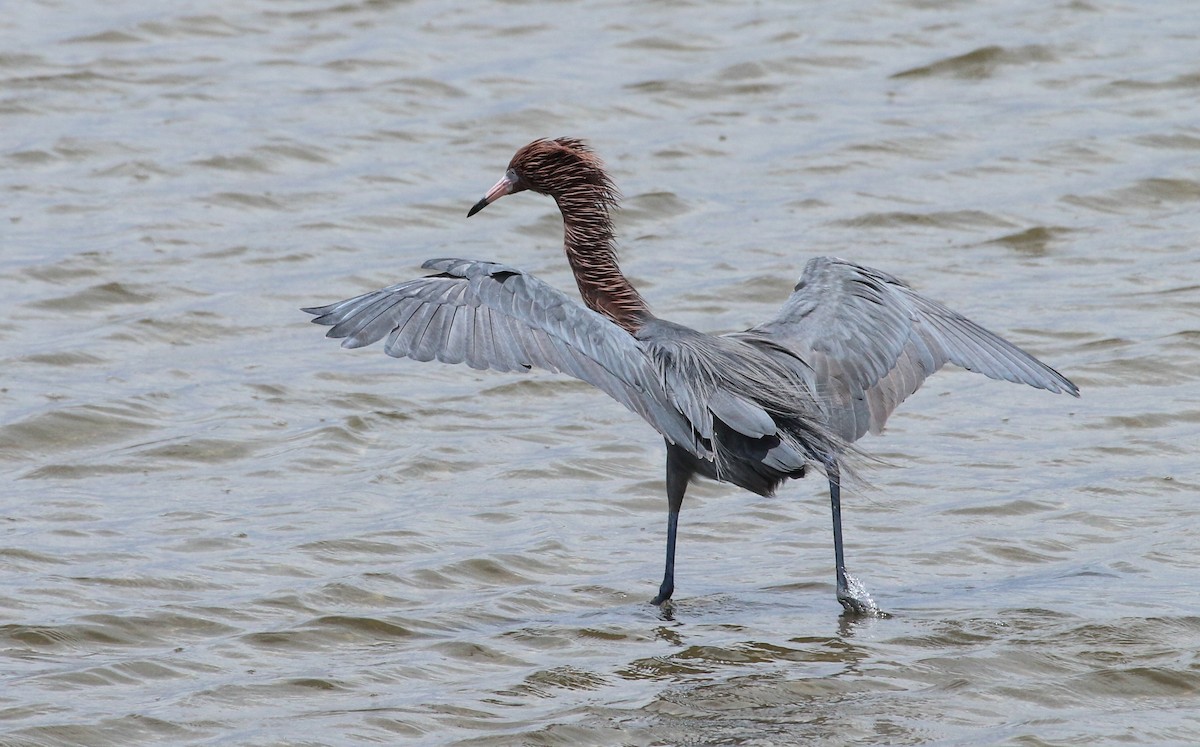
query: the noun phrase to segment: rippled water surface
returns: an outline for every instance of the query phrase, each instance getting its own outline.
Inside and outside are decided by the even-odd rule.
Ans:
[[[0,20],[0,440],[0,745],[352,745],[1193,744],[1200,727],[1200,45],[1200,18],[1191,2],[604,2],[278,1],[181,3],[9,2]],[[827,500],[821,480],[796,481],[769,500],[713,483],[694,486],[683,513],[676,604],[666,615],[648,604],[659,578],[665,520],[661,442],[650,428],[585,384],[545,374],[517,376],[388,359],[376,348],[342,351],[297,311],[415,276],[423,259],[452,255],[507,262],[571,290],[554,203],[524,194],[464,220],[519,145],[548,134],[590,138],[627,197],[620,218],[623,266],[660,315],[712,332],[746,328],[777,309],[810,255],[834,254],[889,271],[1031,350],[1081,385],[1079,401],[951,370],[933,377],[863,449],[874,457],[845,497],[849,563],[890,617],[845,619],[834,598]]]

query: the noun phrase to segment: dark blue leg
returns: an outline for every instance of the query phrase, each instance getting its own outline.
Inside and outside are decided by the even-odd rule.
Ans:
[[[657,595],[650,603],[660,605],[670,599],[674,590],[674,569],[676,542],[679,514],[687,485],[693,474],[692,469],[680,455],[678,448],[668,443],[666,469],[666,483],[668,503],[668,523],[665,570],[663,580]]]
[[[847,574],[844,558],[840,498],[840,471],[835,461],[825,465],[829,481],[833,526],[836,572],[836,591],[838,600],[845,606],[850,598]]]
[[[840,471],[836,462],[832,461],[826,464],[826,471],[829,478],[834,540],[836,572],[836,589],[837,599],[847,612],[860,615],[879,614],[879,610],[864,588],[856,581],[852,589],[844,558],[840,498]]]
[[[666,558],[664,577],[657,596],[650,603],[660,605],[670,599],[674,590],[674,561],[677,529],[679,514],[677,510],[668,513],[668,528]]]

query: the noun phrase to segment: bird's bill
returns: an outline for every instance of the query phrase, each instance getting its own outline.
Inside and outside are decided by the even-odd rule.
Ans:
[[[487,192],[485,196],[470,209],[467,216],[470,217],[477,213],[499,198],[512,193],[514,187],[516,183],[516,175],[510,170]]]

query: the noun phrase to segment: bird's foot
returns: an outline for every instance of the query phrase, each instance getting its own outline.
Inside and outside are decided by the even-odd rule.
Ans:
[[[839,594],[837,598],[839,602],[843,607],[847,614],[869,616],[879,614],[879,608],[871,598],[861,599],[847,595]]]
[[[871,616],[884,616],[884,615],[863,584],[856,578],[847,573],[845,577],[845,584],[839,583],[837,590],[837,599],[844,609],[846,613],[854,615]]]

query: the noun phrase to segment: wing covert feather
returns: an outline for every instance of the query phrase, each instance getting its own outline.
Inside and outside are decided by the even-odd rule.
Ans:
[[[869,431],[879,433],[889,415],[931,375],[948,362],[994,378],[1078,396],[1078,388],[1064,376],[1016,346],[939,303],[923,297],[891,275],[835,258],[819,257],[809,261],[794,291],[774,318],[749,330],[772,337],[811,365],[816,375],[815,386],[831,424],[840,437],[852,442]]]
[[[327,337],[342,338],[344,347],[359,347],[383,340],[388,356],[466,364],[473,368],[523,372],[533,367],[566,373],[597,387],[646,420],[667,439],[708,460],[713,455],[701,441],[686,416],[673,406],[663,387],[660,374],[638,340],[604,316],[586,308],[553,287],[514,268],[495,263],[456,259],[426,261],[422,267],[439,272],[326,306],[303,309],[314,316],[313,322],[330,327]]]

